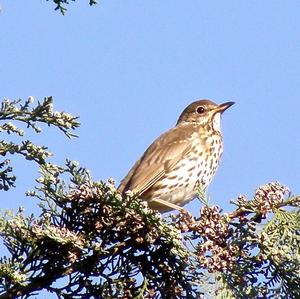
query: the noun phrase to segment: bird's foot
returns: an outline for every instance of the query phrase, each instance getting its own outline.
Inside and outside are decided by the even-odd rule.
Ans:
[[[181,212],[187,211],[182,207],[177,205],[166,201],[158,198],[155,198],[151,200],[151,202],[156,203],[163,206],[167,207],[174,210],[177,210]]]

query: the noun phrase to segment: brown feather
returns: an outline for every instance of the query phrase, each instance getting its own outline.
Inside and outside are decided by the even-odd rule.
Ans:
[[[197,126],[184,124],[177,126],[161,135],[158,139],[153,142],[140,159],[136,162],[127,175],[122,181],[118,189],[122,193],[128,190],[141,194],[142,194],[148,190],[158,181],[164,177],[166,173],[170,172],[184,157],[189,151],[191,147],[189,140],[196,131]]]

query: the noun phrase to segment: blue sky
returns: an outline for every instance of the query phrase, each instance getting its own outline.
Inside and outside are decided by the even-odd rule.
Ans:
[[[228,203],[240,194],[252,195],[256,187],[268,182],[277,180],[289,186],[294,193],[300,193],[299,179],[300,151],[300,1],[179,1],[175,0],[153,1],[114,1],[102,0],[97,6],[89,7],[87,1],[78,1],[69,5],[67,15],[63,16],[53,10],[52,1],[9,1],[0,0],[0,90],[1,98],[19,98],[53,96],[56,108],[80,116],[81,126],[78,139],[68,140],[53,130],[45,130],[43,135],[33,137],[35,141],[48,146],[55,154],[51,162],[62,163],[66,157],[77,160],[90,170],[95,180],[104,180],[112,176],[118,183],[136,160],[157,136],[174,125],[180,113],[189,103],[198,98],[209,98],[219,103],[233,100],[237,103],[223,115],[224,152],[221,164],[208,193],[213,203],[220,205],[226,212],[232,209]],[[11,192],[1,194],[0,208],[15,208],[20,205],[26,207],[28,213],[37,212],[36,201],[23,196],[24,192],[32,187],[38,170],[28,162],[17,159],[14,163],[18,177],[17,188]],[[195,201],[187,206],[194,215],[198,213],[199,203]]]

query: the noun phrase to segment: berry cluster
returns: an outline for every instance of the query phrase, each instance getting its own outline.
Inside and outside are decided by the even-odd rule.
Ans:
[[[270,211],[271,211],[275,208],[277,208],[283,203],[285,198],[288,193],[289,195],[289,189],[283,185],[277,182],[273,182],[262,186],[257,189],[255,193],[253,204],[262,215],[268,214],[266,213]]]
[[[230,234],[229,223],[229,218],[225,215],[220,215],[220,208],[216,206],[203,206],[200,211],[200,219],[195,219],[190,213],[183,211],[178,217],[176,224],[181,231],[187,233],[189,232],[194,234],[194,239],[200,240],[197,246],[197,256],[201,266],[211,272],[213,272],[232,268],[235,261],[238,250],[238,247],[228,242]]]

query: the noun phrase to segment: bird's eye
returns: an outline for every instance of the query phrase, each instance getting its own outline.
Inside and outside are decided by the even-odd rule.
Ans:
[[[201,114],[205,112],[205,108],[203,106],[199,106],[198,108],[197,106],[196,112],[199,114]]]

